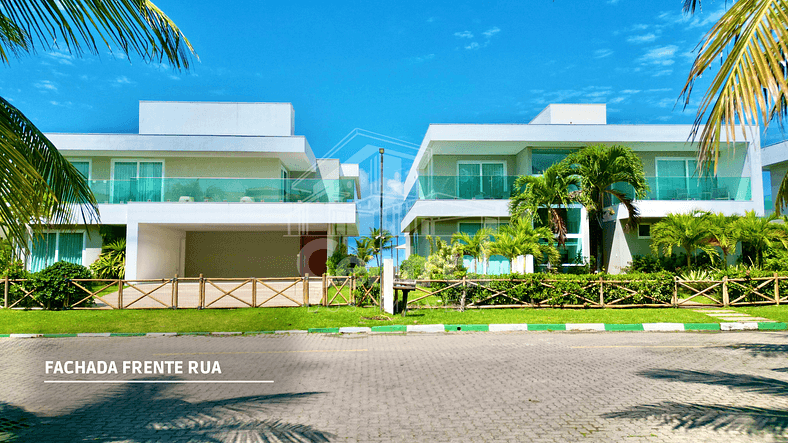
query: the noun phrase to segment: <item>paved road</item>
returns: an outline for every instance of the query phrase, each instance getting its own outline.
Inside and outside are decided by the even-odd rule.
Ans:
[[[337,336],[318,335],[219,337],[0,339],[0,429],[22,441],[51,442],[93,441],[108,442],[422,441],[587,442],[739,442],[788,441],[788,333],[704,333],[539,333],[531,332]],[[113,360],[121,371],[122,360],[218,360],[222,373],[209,375],[45,375],[46,360]],[[46,384],[44,380],[274,380],[273,384]]]

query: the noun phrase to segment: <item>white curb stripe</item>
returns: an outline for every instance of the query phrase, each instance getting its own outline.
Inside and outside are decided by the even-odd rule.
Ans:
[[[240,332],[211,332],[210,335],[228,336],[229,335],[241,335],[244,333]]]
[[[110,333],[79,333],[78,332],[77,337],[110,337]]]
[[[684,331],[685,328],[683,323],[643,323],[644,331]]]
[[[369,333],[371,332],[371,328],[369,327],[340,327],[339,329],[339,333]]]
[[[432,324],[428,325],[407,325],[407,332],[423,332],[432,333],[441,332],[445,332],[444,324]]]
[[[566,331],[605,331],[605,325],[602,323],[584,323],[582,324],[566,324]]]
[[[278,334],[306,334],[309,332],[306,330],[276,330],[275,333]]]
[[[153,333],[146,333],[145,336],[148,337],[154,337],[171,336],[175,336],[178,334],[174,332],[165,333],[157,332]]]
[[[11,334],[10,333],[9,338],[36,338],[41,337],[44,335],[42,334]]]
[[[489,331],[493,332],[508,331],[528,331],[527,324],[489,324]]]
[[[734,323],[720,323],[721,330],[724,331],[749,330],[757,330],[759,325],[755,322],[736,322]]]

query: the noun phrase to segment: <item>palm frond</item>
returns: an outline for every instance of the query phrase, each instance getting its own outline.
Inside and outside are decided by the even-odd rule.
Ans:
[[[4,172],[0,185],[0,217],[5,234],[19,246],[26,248],[27,223],[37,230],[43,222],[57,224],[86,223],[98,220],[98,211],[95,199],[84,178],[69,161],[63,158],[52,143],[17,109],[4,99],[0,98],[0,167]]]
[[[788,4],[780,0],[745,0],[735,2],[704,37],[686,83],[681,93],[686,108],[689,104],[694,84],[711,66],[715,61],[724,58],[723,62],[698,107],[691,135],[692,140],[698,140],[698,152],[699,168],[711,163],[716,174],[723,132],[728,143],[736,141],[737,122],[744,138],[747,138],[748,125],[758,125],[760,119],[765,127],[775,115],[780,121],[786,110],[786,92],[788,88],[786,81],[785,59],[788,52]],[[695,1],[686,0],[685,10],[689,2],[690,11],[694,10]]]
[[[189,69],[191,55],[196,55],[189,41],[171,19],[149,0],[108,0],[98,1],[76,0],[41,0],[34,2],[21,2],[10,0],[0,0],[0,9],[4,14],[5,22],[9,27],[3,28],[4,19],[0,19],[0,29],[12,31],[12,38],[0,41],[0,59],[8,64],[7,54],[29,53],[35,52],[37,47],[47,50],[62,48],[77,55],[84,53],[99,54],[99,45],[105,45],[110,51],[119,50],[126,54],[134,53],[147,61],[162,61],[166,59],[173,67]]]

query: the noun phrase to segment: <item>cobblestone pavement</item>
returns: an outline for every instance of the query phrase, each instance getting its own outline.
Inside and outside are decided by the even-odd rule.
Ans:
[[[147,442],[388,441],[459,442],[473,441],[536,442],[739,442],[788,441],[788,334],[783,332],[699,333],[522,333],[463,333],[336,336],[315,334],[229,337],[157,337],[26,339],[0,339],[0,439],[36,442]],[[219,361],[222,373],[203,375],[46,375],[46,360],[114,360],[121,371],[122,360]],[[44,380],[274,380],[273,384],[46,384]]]

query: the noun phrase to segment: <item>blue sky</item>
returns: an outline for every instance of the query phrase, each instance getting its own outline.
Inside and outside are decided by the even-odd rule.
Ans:
[[[683,16],[680,1],[601,0],[597,1],[533,0],[526,2],[431,2],[401,1],[391,5],[368,2],[275,2],[241,1],[222,2],[161,0],[156,3],[179,25],[192,42],[200,58],[188,73],[102,51],[101,55],[76,58],[64,52],[41,53],[13,61],[0,78],[0,94],[9,99],[45,131],[72,132],[137,132],[137,100],[273,101],[292,102],[296,111],[296,133],[306,135],[317,156],[326,152],[356,127],[419,144],[429,123],[526,123],[549,102],[608,103],[608,123],[690,123],[695,109],[673,109],[689,70],[695,46],[722,12],[725,2],[705,0],[703,11],[692,17]],[[775,126],[766,139],[783,138]],[[696,103],[705,86],[701,84],[693,98]]]

